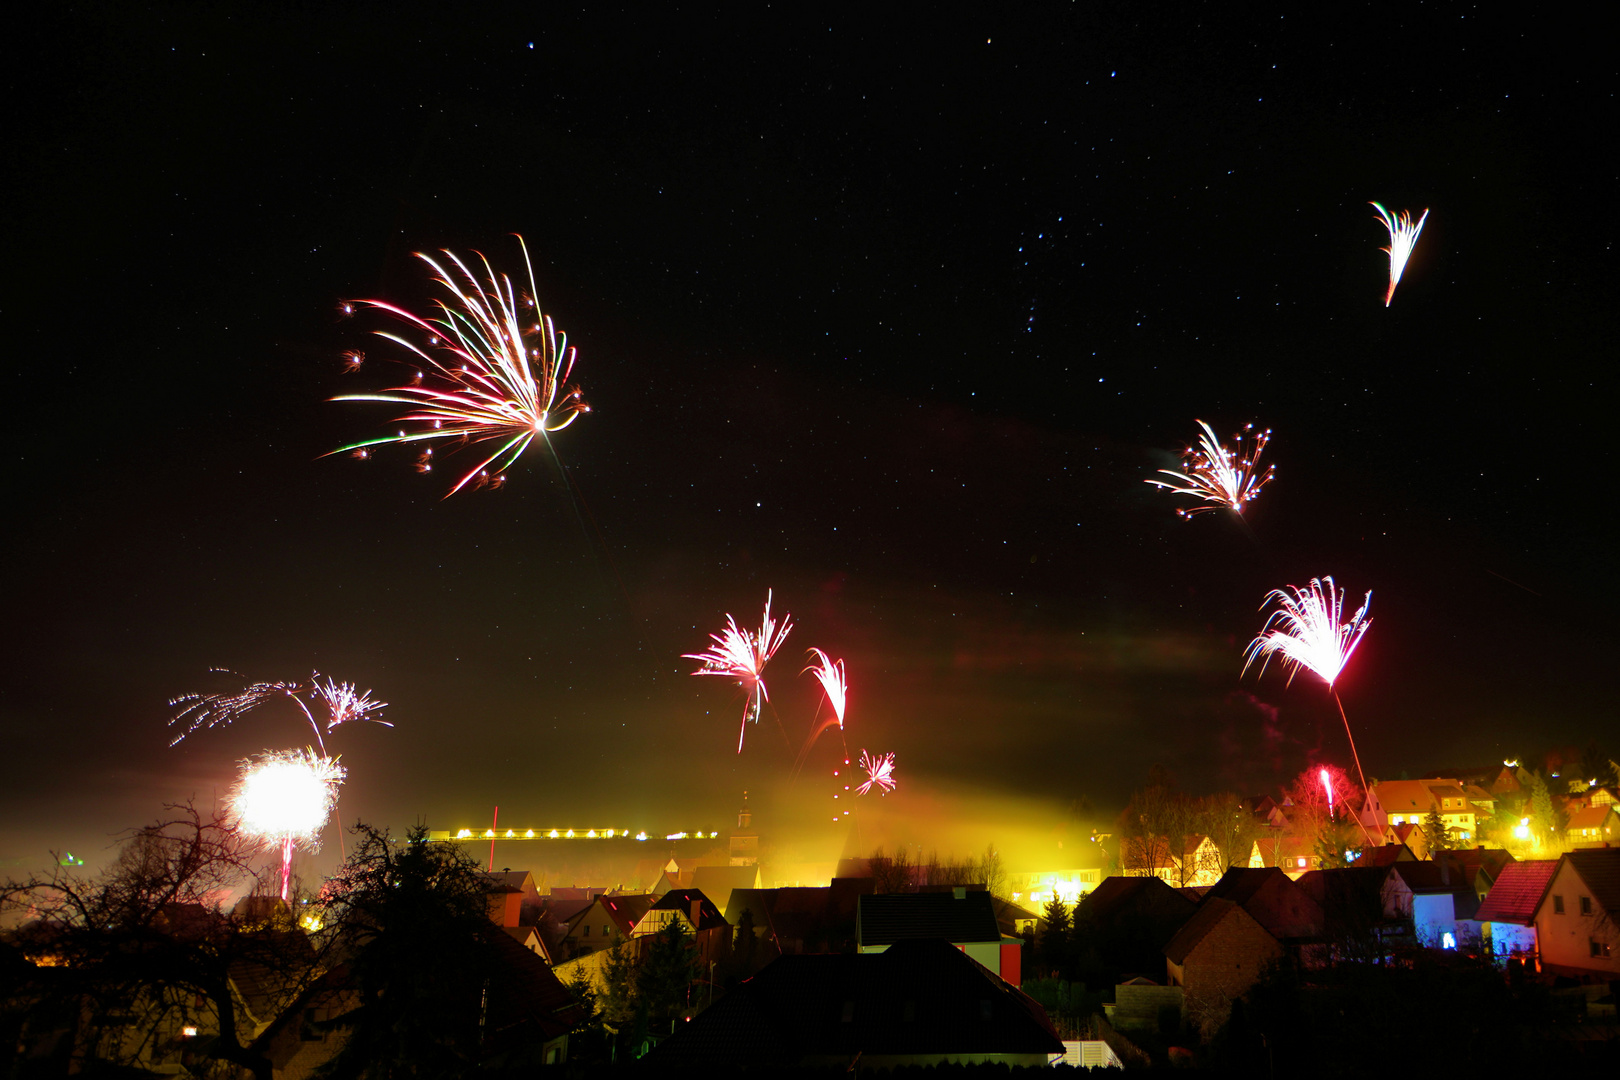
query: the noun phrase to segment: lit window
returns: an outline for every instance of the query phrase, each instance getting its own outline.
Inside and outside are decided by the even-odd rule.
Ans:
[[[606,937],[610,935],[610,929],[609,925],[604,925],[602,931],[602,936]]]
[[[1299,857],[1297,860],[1297,864],[1301,869],[1307,866],[1307,857]]]
[[[183,1037],[192,1038],[197,1036],[198,1032],[198,1028],[193,1025],[187,1025],[182,1027],[182,1033]],[[1599,955],[1595,950],[1592,955]]]
[[[1595,939],[1589,939],[1589,944],[1590,956],[1595,958],[1602,957],[1609,957],[1611,954],[1609,942],[1601,942]]]

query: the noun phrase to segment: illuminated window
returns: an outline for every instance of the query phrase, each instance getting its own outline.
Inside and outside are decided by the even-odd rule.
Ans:
[[[609,925],[604,925],[602,931],[602,936],[606,937],[610,935],[610,929]]]
[[[1554,894],[1553,899],[1554,904],[1553,906],[1554,914],[1564,914],[1564,900],[1562,896]]]
[[[1599,941],[1595,939],[1589,939],[1590,957],[1608,957],[1612,954],[1609,943]]]
[[[1587,896],[1581,896],[1579,899],[1580,913],[1583,915],[1591,915],[1593,910],[1591,898]]]

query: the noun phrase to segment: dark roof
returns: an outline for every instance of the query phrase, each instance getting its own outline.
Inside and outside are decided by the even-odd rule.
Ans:
[[[706,931],[730,925],[714,904],[701,890],[695,888],[671,889],[646,910],[676,910],[684,912],[690,917],[691,909],[694,902],[701,904],[700,916],[695,922],[695,931]]]
[[[572,995],[544,960],[497,927],[490,927],[482,933],[487,949],[487,1016],[485,1040],[486,1052],[498,1052],[505,1047],[524,1043],[536,1037],[549,1040],[568,1033],[580,1018],[580,1011]]]
[[[1001,937],[990,892],[964,890],[958,893],[873,894],[860,896],[857,909],[857,934],[860,945],[885,945],[907,939],[940,938],[956,943],[1000,941]]]
[[[881,954],[826,954],[780,957],[661,1043],[648,1058],[655,1067],[761,1065],[893,1055],[1003,1054],[1057,1054],[1064,1050],[1041,1006],[942,939],[899,941]]]
[[[1246,905],[1263,887],[1277,879],[1288,880],[1287,875],[1275,867],[1263,868],[1229,867],[1218,882],[1209,888],[1205,895],[1205,903],[1214,898],[1228,900],[1241,906]]]
[[[1591,891],[1597,902],[1610,919],[1620,918],[1620,848],[1595,848],[1572,851],[1563,857],[1574,868]]]
[[[1089,917],[1104,925],[1127,912],[1151,912],[1180,922],[1191,916],[1197,904],[1157,877],[1135,877],[1109,876],[1082,899]]]
[[[1559,864],[1557,860],[1530,860],[1515,862],[1503,868],[1476,914],[1477,921],[1512,923],[1528,926],[1533,922],[1535,912],[1547,890]]]
[[[1352,865],[1359,868],[1372,867],[1387,867],[1399,862],[1407,862],[1416,861],[1416,857],[1404,842],[1366,847]],[[1409,832],[1417,826],[1393,826],[1391,832]]]
[[[1469,849],[1451,850],[1438,853],[1437,860],[1447,863],[1463,873],[1469,882],[1473,882],[1482,872],[1488,882],[1494,882],[1505,867],[1516,861],[1506,849],[1490,849],[1477,847]]]
[[[1217,925],[1229,918],[1243,919],[1253,923],[1257,929],[1266,932],[1253,918],[1237,904],[1227,899],[1212,897],[1206,899],[1197,912],[1182,927],[1164,948],[1165,955],[1175,964],[1182,965],[1197,946]]]
[[[1451,894],[1453,898],[1453,909],[1456,918],[1471,919],[1475,917],[1480,901],[1474,890],[1472,876],[1465,876],[1461,869],[1444,862],[1416,861],[1412,862],[1398,862],[1392,865],[1390,872],[1404,882],[1414,895],[1430,895]]]

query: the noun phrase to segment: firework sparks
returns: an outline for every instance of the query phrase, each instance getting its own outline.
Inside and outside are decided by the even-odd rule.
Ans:
[[[1323,679],[1340,712],[1364,792],[1368,787],[1343,705],[1334,684],[1370,626],[1370,590],[1349,621],[1343,621],[1343,596],[1337,589],[1331,576],[1324,576],[1303,589],[1291,586],[1270,591],[1261,605],[1276,603],[1258,635],[1247,648],[1244,672],[1259,658],[1262,672],[1273,655],[1280,656],[1290,683],[1301,668],[1309,669]],[[1366,834],[1366,825],[1356,818]]]
[[[772,594],[768,591],[760,630],[757,635],[738,627],[733,617],[728,612],[726,629],[711,635],[711,648],[700,654],[683,654],[683,658],[701,661],[703,666],[692,674],[699,676],[716,676],[735,679],[747,694],[739,735],[738,754],[742,748],[744,735],[748,721],[758,722],[763,703],[770,699],[763,675],[764,669],[792,628],[792,615],[785,615],[779,628],[770,611]]]
[[[1245,672],[1256,659],[1260,659],[1262,673],[1272,655],[1278,655],[1289,670],[1289,682],[1301,667],[1309,669],[1323,679],[1331,689],[1370,625],[1370,592],[1348,622],[1342,621],[1343,596],[1330,576],[1313,580],[1308,587],[1271,590],[1265,601],[1276,605],[1262,629],[1246,650]]]
[[[1319,769],[1319,777],[1325,791],[1330,819],[1333,817],[1334,794],[1332,780],[1329,771],[1325,768]]]
[[[365,720],[389,727],[394,726],[372,714],[386,707],[386,703],[371,700],[369,690],[358,692],[352,683],[342,683],[313,673],[308,681],[267,681],[252,683],[240,690],[209,694],[189,693],[169,700],[170,706],[185,706],[168,723],[183,728],[169,744],[174,746],[199,729],[227,726],[248,713],[275,700],[289,699],[297,705],[310,726],[324,754],[324,736],[346,721]],[[327,718],[324,729],[309,706],[309,701],[319,700],[326,708]],[[213,669],[228,674],[236,674],[225,669]]]
[[[816,657],[816,661],[803,670],[813,673],[821,685],[828,701],[835,713],[839,727],[843,728],[846,702],[847,688],[844,660],[833,662],[822,649],[812,647],[808,651]]]
[[[1426,208],[1414,225],[1409,211],[1403,211],[1397,216],[1391,215],[1378,201],[1369,202],[1378,211],[1378,218],[1387,230],[1390,238],[1390,246],[1380,249],[1389,254],[1390,265],[1388,289],[1386,295],[1386,308],[1390,305],[1394,293],[1429,212]]]
[[[436,311],[424,318],[382,301],[362,300],[355,304],[389,313],[423,337],[420,344],[384,330],[375,333],[408,351],[413,381],[378,393],[342,395],[332,400],[384,402],[408,406],[395,422],[406,427],[397,434],[350,444],[331,453],[351,452],[385,444],[477,446],[480,454],[494,448],[449,488],[446,498],[477,479],[480,486],[499,486],[500,475],[518,459],[533,441],[564,429],[589,410],[578,387],[568,384],[576,354],[536,305],[533,272],[521,238],[530,291],[520,295],[506,275],[496,273],[482,254],[477,256],[487,277],[481,278],[456,254],[443,252],[454,273],[427,254],[417,253],[452,299],[435,301]]]
[[[856,788],[858,795],[865,795],[875,787],[879,787],[884,795],[896,788],[896,782],[893,776],[895,764],[895,753],[890,753],[875,757],[870,755],[863,748],[860,758],[860,767],[867,775],[868,779]]]
[[[1191,495],[1207,504],[1177,510],[1178,515],[1188,518],[1225,507],[1241,515],[1246,503],[1253,500],[1264,486],[1275,477],[1276,470],[1274,464],[1261,474],[1259,462],[1271,435],[1269,429],[1254,435],[1250,452],[1243,454],[1242,431],[1234,436],[1235,448],[1229,449],[1221,444],[1210,425],[1200,420],[1196,421],[1203,432],[1196,445],[1183,454],[1182,471],[1163,469],[1158,471],[1173,478],[1175,482],[1147,479],[1146,483],[1166,489],[1175,494]],[[1253,424],[1244,428],[1245,432],[1253,432]]]
[[[232,812],[244,833],[260,841],[266,849],[279,847],[282,855],[282,899],[287,900],[292,854],[295,846],[318,850],[320,834],[334,810],[345,771],[337,761],[311,749],[265,752],[242,762],[240,775],[228,798]]]

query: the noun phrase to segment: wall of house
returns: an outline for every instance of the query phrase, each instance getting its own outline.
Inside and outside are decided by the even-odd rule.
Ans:
[[[1419,944],[1429,948],[1445,948],[1445,934],[1451,934],[1454,948],[1456,941],[1456,926],[1453,897],[1449,893],[1413,895],[1411,899],[1414,928]]]
[[[1511,955],[1518,954],[1529,956],[1537,952],[1537,933],[1535,925],[1525,926],[1514,923],[1501,923],[1493,922],[1488,924],[1493,957],[1502,960]]]
[[[1258,978],[1265,966],[1283,953],[1280,944],[1241,908],[1234,908],[1231,913],[1214,926],[1179,965],[1169,965],[1172,976],[1184,989],[1190,1013],[1197,1013],[1200,1023],[1223,1022],[1230,1002],[1245,993]]]
[[[1579,875],[1566,859],[1560,866],[1536,915],[1537,938],[1543,963],[1620,975],[1620,913],[1605,913]],[[1590,901],[1591,913],[1583,915],[1581,901],[1584,896]],[[1562,896],[1563,912],[1557,913],[1555,900]],[[1599,955],[1592,955],[1595,941]]]
[[[991,971],[999,975],[1001,966],[1001,946],[999,940],[991,942],[971,942],[962,947],[968,956]]]

